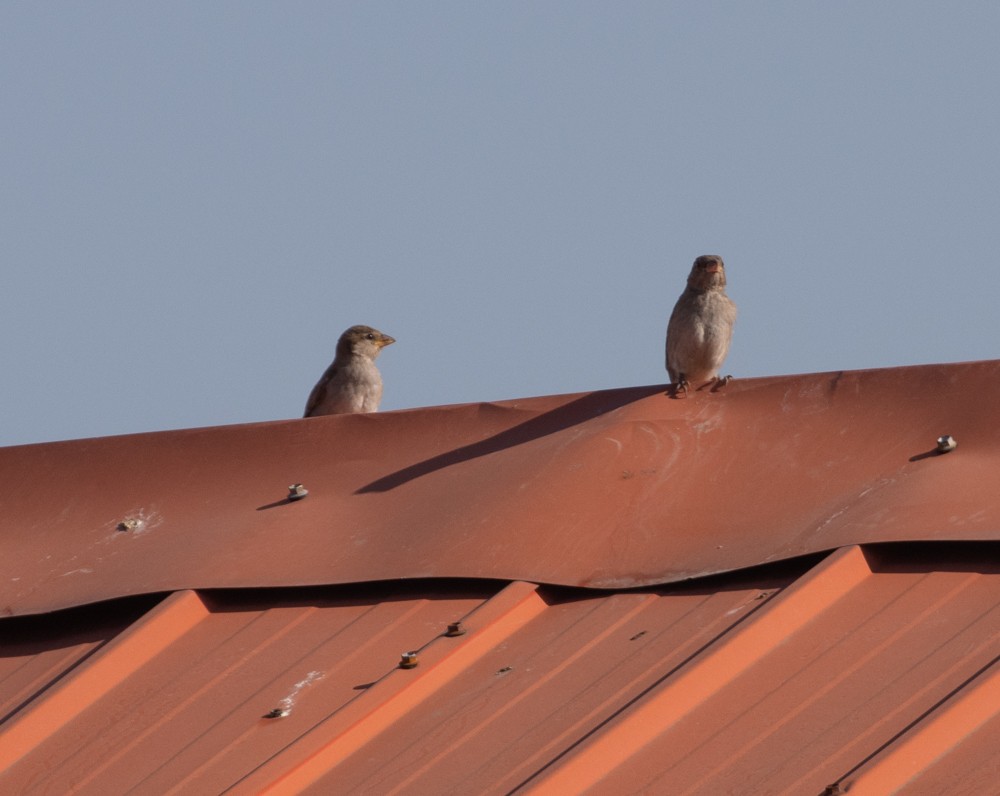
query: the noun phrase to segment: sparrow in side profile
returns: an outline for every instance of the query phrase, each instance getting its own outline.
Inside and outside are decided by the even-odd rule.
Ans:
[[[676,394],[687,391],[692,384],[697,390],[710,382],[723,386],[731,377],[720,379],[718,374],[729,349],[737,311],[736,306],[725,292],[726,280],[724,263],[721,257],[714,255],[703,255],[696,259],[687,280],[687,286],[675,305],[667,327],[666,346],[666,367]]]
[[[383,385],[380,373],[374,363],[382,348],[394,343],[395,339],[369,326],[357,325],[349,328],[339,337],[334,360],[314,387],[307,401],[304,417],[346,413],[368,413],[377,411],[383,391]]]

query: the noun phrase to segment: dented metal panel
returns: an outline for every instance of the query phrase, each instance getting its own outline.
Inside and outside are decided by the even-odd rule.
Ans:
[[[1000,403],[991,399],[1000,380],[1000,361],[736,380],[723,390],[673,399],[659,386],[502,402],[116,437],[0,449],[0,533],[5,575],[0,581],[0,615],[23,615],[129,595],[192,589],[328,584],[415,578],[489,578],[614,589],[674,582],[863,542],[996,539],[1000,526],[995,474],[1000,468]],[[290,484],[304,484],[309,496],[293,501],[287,498]],[[958,447],[941,454],[936,439],[952,435]]]
[[[76,441],[0,449],[0,791],[7,793],[455,793],[990,793],[1000,768],[994,737],[1000,722],[1000,502],[996,497],[1000,407],[993,402],[1000,361],[954,365],[735,381],[720,392],[673,399],[655,387],[472,405]]]

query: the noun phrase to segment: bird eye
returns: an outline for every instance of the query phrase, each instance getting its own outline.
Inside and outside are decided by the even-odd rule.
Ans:
[[[374,336],[372,333],[368,333],[367,335],[366,333],[366,338],[370,340],[374,340]]]

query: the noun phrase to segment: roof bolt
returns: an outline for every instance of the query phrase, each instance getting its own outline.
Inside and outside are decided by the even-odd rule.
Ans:
[[[950,435],[945,435],[938,438],[936,450],[940,453],[945,453],[954,450],[957,446],[957,441]]]
[[[139,526],[139,521],[135,519],[126,519],[118,523],[116,530],[122,532],[135,531]]]
[[[287,500],[294,501],[304,499],[308,494],[308,490],[300,483],[289,485],[289,492]]]
[[[418,656],[416,651],[402,653],[399,668],[406,669],[410,669],[415,668],[418,664]]]
[[[290,714],[290,710],[280,708],[276,708],[263,715],[263,718],[269,719],[282,718],[287,716]]]
[[[467,630],[460,620],[449,624],[445,635],[451,637],[459,636],[465,634]]]

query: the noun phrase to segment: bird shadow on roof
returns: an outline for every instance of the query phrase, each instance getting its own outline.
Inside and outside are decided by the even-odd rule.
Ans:
[[[359,488],[354,494],[386,492],[417,478],[442,469],[538,439],[588,421],[626,405],[658,393],[665,393],[665,387],[661,385],[647,387],[600,391],[589,393],[485,439],[432,457],[389,474]]]

